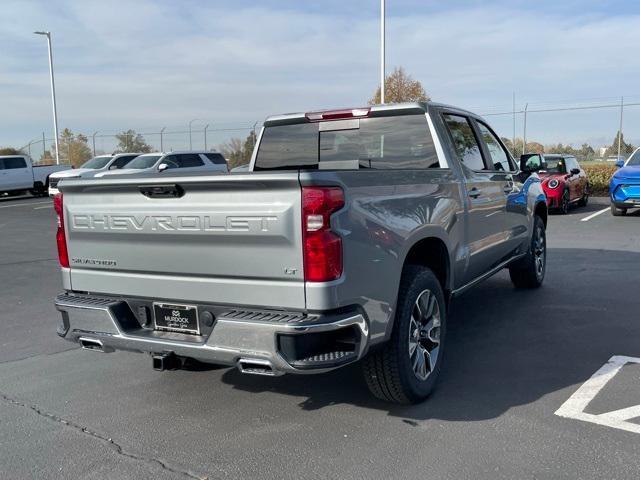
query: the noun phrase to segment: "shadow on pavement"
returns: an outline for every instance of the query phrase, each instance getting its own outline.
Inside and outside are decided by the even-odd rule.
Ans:
[[[514,290],[505,271],[454,301],[449,321],[446,356],[437,390],[424,404],[413,406],[395,406],[372,399],[361,376],[358,364],[323,375],[307,376],[286,376],[274,378],[244,375],[233,369],[223,373],[223,381],[239,390],[251,392],[272,391],[282,394],[306,397],[298,406],[304,410],[315,410],[336,404],[350,404],[387,411],[390,415],[404,418],[406,423],[432,418],[459,421],[483,420],[496,417],[513,407],[534,402],[541,397],[566,387],[582,383],[614,354],[640,356],[640,323],[628,313],[637,311],[637,287],[640,283],[640,269],[634,270],[631,266],[640,264],[640,253],[578,249],[550,249],[548,261],[552,264],[543,287],[535,291]]]

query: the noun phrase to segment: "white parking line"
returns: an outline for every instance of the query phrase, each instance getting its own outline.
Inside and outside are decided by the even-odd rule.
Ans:
[[[35,210],[43,209],[52,208],[52,204],[48,204],[43,206],[38,207],[34,207],[34,211]]]
[[[27,206],[37,205],[46,204],[52,204],[50,203],[52,202],[49,201],[45,202],[33,202],[17,204],[5,205],[0,205],[0,209],[3,208],[9,208]]]
[[[589,414],[584,411],[589,404],[610,380],[621,370],[624,365],[631,363],[640,365],[640,358],[636,358],[624,356],[614,356],[586,382],[554,413],[560,417],[570,418],[640,434],[640,424],[628,422],[629,420],[640,416],[640,405],[633,406],[600,414]]]
[[[584,222],[585,222],[590,220],[607,211],[610,210],[610,207],[607,207],[588,216],[580,220]]]

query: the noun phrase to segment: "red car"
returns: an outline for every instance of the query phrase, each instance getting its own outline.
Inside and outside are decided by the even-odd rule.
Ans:
[[[538,174],[542,181],[542,185],[547,198],[547,204],[549,208],[557,211],[566,215],[571,205],[587,206],[589,195],[589,184],[586,172],[582,169],[574,156],[558,154],[544,154],[544,160],[546,167],[539,171]]]

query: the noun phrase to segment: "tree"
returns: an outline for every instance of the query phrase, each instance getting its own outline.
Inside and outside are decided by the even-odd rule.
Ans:
[[[61,132],[58,143],[59,145],[59,156],[62,163],[67,163],[76,167],[80,165],[92,157],[92,153],[88,145],[88,141],[87,137],[81,134],[74,134],[70,129],[66,128]],[[51,157],[55,158],[55,144],[51,146]]]
[[[624,140],[624,136],[619,130],[613,141],[612,145],[608,147],[605,153],[605,156],[618,156],[618,135],[620,135],[620,156],[627,156],[631,154],[636,148],[631,144],[626,143]]]
[[[242,140],[238,138],[232,138],[227,142],[223,144],[219,147],[222,153],[226,159],[228,163],[229,169],[245,164],[244,157],[245,159],[243,144]]]
[[[129,129],[116,135],[116,139],[118,140],[118,145],[115,153],[133,152],[138,153],[150,153],[153,149],[151,146],[147,144],[143,136],[131,129]]]
[[[0,148],[0,155],[18,155],[22,153],[18,150],[14,148],[10,147],[2,147],[4,148]]]
[[[238,138],[233,138],[224,144],[220,145],[219,149],[227,160],[230,169],[239,166],[244,165],[249,163],[257,140],[255,132],[252,130],[244,141]]]
[[[407,75],[402,67],[396,67],[392,73],[385,78],[385,103],[417,102],[420,101],[429,101],[430,99],[420,82]],[[369,105],[379,104],[381,99],[380,87],[378,87],[373,97],[369,101]]]

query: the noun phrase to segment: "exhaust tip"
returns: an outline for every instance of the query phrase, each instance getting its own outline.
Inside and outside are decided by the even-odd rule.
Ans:
[[[78,341],[83,349],[105,353],[109,353],[115,351],[109,347],[105,347],[100,340],[91,338],[81,337]]]
[[[243,373],[257,375],[272,376],[276,375],[270,361],[261,359],[240,359],[238,362],[238,369]]]

